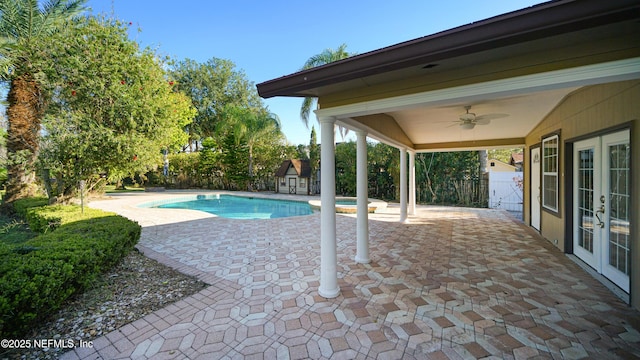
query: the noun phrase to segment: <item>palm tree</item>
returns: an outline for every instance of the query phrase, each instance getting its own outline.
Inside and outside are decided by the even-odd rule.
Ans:
[[[39,137],[40,127],[46,101],[43,91],[42,64],[44,49],[38,46],[38,41],[59,30],[62,23],[77,16],[85,10],[84,4],[86,0],[49,0],[39,6],[39,0],[0,0],[0,80],[9,84],[7,116],[8,120],[7,142],[8,162],[8,180],[5,204],[9,204],[18,199],[31,195],[30,185],[35,177],[34,166],[39,147]]]
[[[279,133],[281,124],[279,118],[276,114],[264,111],[257,114],[253,114],[247,118],[245,118],[245,126],[244,130],[249,152],[249,162],[248,166],[249,184],[248,190],[251,192],[254,175],[253,163],[254,161],[253,150],[256,143],[262,138],[270,134]]]
[[[313,56],[306,61],[301,70],[305,70],[323,65],[353,56],[356,53],[348,53],[346,50],[346,44],[342,44],[336,49],[326,49],[322,52]],[[305,97],[301,106],[300,115],[303,122],[308,128],[309,117],[313,106],[316,102],[317,98],[313,97]]]
[[[242,144],[246,144],[248,152],[248,175],[249,181],[246,188],[251,192],[254,175],[253,161],[254,163],[254,147],[260,139],[267,137],[271,134],[279,134],[281,125],[279,117],[275,114],[262,109],[257,111],[229,104],[224,109],[224,117],[226,121],[219,123],[219,126],[225,127],[232,132],[236,145]]]

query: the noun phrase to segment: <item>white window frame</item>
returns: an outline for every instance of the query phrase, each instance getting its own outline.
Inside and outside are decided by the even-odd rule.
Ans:
[[[558,133],[544,137],[542,140],[541,152],[542,164],[541,194],[542,198],[542,207],[554,213],[559,213],[559,202],[560,198],[559,193],[560,188],[559,183],[559,168],[560,164],[559,160],[560,154],[560,139]],[[553,186],[555,189],[555,199],[554,197],[555,208],[550,204],[547,195],[547,186]],[[556,141],[555,154],[548,155],[546,150],[549,149],[547,144],[554,141]],[[549,171],[549,164],[555,163],[555,171]],[[551,184],[546,179],[553,176],[556,179]]]

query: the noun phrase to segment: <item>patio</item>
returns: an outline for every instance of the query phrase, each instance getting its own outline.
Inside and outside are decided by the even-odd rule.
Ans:
[[[592,358],[623,359],[640,357],[640,314],[627,306],[601,284],[545,240],[505,212],[498,210],[420,206],[408,225],[399,223],[399,207],[390,205],[384,212],[369,215],[371,264],[355,263],[356,216],[337,215],[338,272],[341,295],[331,300],[318,296],[320,257],[320,214],[263,221],[222,219],[198,212],[135,208],[135,204],[169,196],[173,193],[117,194],[113,200],[93,201],[90,206],[120,213],[139,222],[144,227],[138,248],[147,256],[199,278],[209,284],[208,288],[94,341],[94,348],[80,348],[65,354],[64,359],[88,358],[189,359],[231,358],[278,359],[328,358],[335,359],[470,359],[487,357],[513,359],[541,358],[566,359]]]

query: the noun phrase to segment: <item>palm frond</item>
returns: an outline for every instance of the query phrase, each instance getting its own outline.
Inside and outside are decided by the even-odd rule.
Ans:
[[[346,44],[341,44],[338,48],[334,49],[326,49],[322,51],[322,52],[311,57],[305,62],[301,70],[304,70],[316,67],[347,58],[356,54],[351,54],[346,51]]]
[[[267,122],[269,122],[274,125],[278,132],[279,131],[281,130],[281,121],[278,115],[274,113],[268,113],[267,116]]]
[[[6,37],[17,39],[23,31],[22,27],[24,24],[19,20],[21,17],[21,11],[20,2],[8,0],[6,1],[0,1],[0,35]]]
[[[8,37],[0,36],[0,81],[5,81],[10,79],[13,68],[17,61],[14,56],[19,46],[14,38]]]
[[[322,52],[311,57],[305,62],[301,70],[305,70],[324,65],[353,56],[355,53],[351,54],[345,50],[347,45],[343,43],[337,49],[324,49]],[[301,119],[307,128],[308,128],[310,114],[314,104],[317,99],[313,97],[306,97],[303,101],[300,111],[300,115]]]
[[[76,18],[86,10],[85,4],[88,0],[51,0],[46,2],[40,7],[37,0],[4,0],[0,2],[0,36],[10,37],[28,42],[33,38],[39,36],[45,36],[50,34],[58,29],[58,25],[64,21]]]
[[[313,97],[305,97],[302,104],[300,111],[300,116],[303,122],[308,129],[309,122],[309,119],[312,109],[314,103],[317,99]]]
[[[84,6],[87,0],[51,0],[44,4],[39,17],[39,26],[34,35],[38,36],[44,33],[48,33],[57,29],[56,25],[58,25],[64,21],[76,18],[82,14],[87,8]]]

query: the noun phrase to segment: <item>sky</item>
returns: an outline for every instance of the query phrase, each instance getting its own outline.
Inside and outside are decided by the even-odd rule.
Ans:
[[[256,84],[297,72],[308,58],[328,48],[334,49],[344,43],[348,52],[360,54],[531,6],[544,1],[522,0],[451,0],[447,1],[427,0],[323,0],[315,2],[306,2],[287,0],[89,0],[87,4],[93,14],[105,14],[132,24],[130,37],[144,47],[154,48],[161,55],[167,55],[176,60],[192,59],[202,63],[214,57],[234,61],[237,70],[242,70],[250,81]],[[319,127],[313,115],[307,129],[299,115],[302,99],[278,97],[264,100],[270,111],[278,115],[282,124],[282,129],[290,144],[309,144],[311,127],[314,124],[319,137]]]

